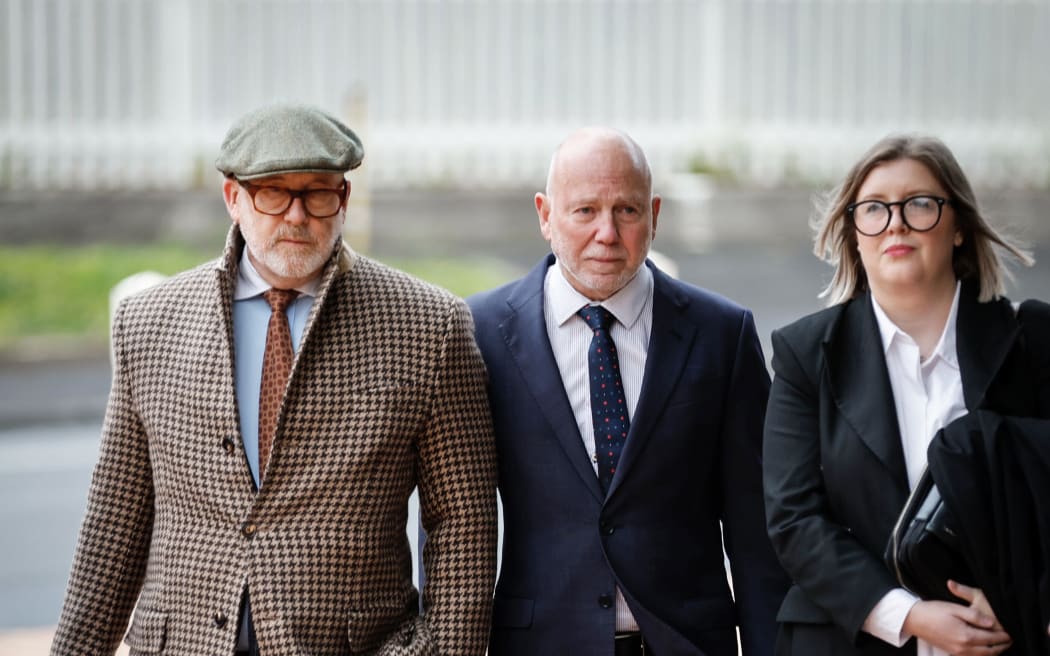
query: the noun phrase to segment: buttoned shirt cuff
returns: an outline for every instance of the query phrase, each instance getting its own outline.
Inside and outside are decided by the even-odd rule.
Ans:
[[[869,614],[862,626],[862,630],[895,647],[901,647],[912,636],[904,634],[903,627],[906,618],[911,609],[920,599],[903,588],[896,588],[887,593],[875,606]]]

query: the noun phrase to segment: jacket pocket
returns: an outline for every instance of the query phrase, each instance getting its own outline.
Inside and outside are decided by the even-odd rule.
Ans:
[[[137,608],[135,612],[129,631],[125,637],[125,641],[133,651],[138,653],[151,654],[161,653],[165,645],[168,616],[167,612]]]
[[[381,643],[392,635],[399,632],[399,628],[409,625],[415,616],[405,604],[389,604],[351,610],[348,618],[347,637],[352,653],[367,652],[377,649]]]
[[[822,608],[811,601],[796,584],[790,588],[781,606],[776,619],[783,623],[796,623],[823,624],[832,622],[831,616]]]
[[[385,640],[375,653],[375,656],[439,656],[437,645],[424,618],[420,616],[412,616],[404,622],[389,636]]]
[[[529,628],[533,622],[534,600],[530,599],[496,596],[493,601],[493,614],[492,621],[494,626],[506,628]]]

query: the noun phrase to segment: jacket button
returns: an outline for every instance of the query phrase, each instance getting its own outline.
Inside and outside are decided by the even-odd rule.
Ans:
[[[613,608],[614,601],[612,595],[608,594],[603,594],[598,597],[598,602],[601,607],[605,609]]]
[[[607,536],[611,536],[615,531],[615,527],[611,524],[606,522],[602,522],[599,527],[602,535]]]
[[[245,537],[249,538],[253,537],[256,532],[257,528],[255,524],[250,522],[245,522],[242,526],[242,533]]]
[[[225,626],[227,622],[227,618],[225,614],[221,612],[216,612],[213,618],[214,623],[216,627],[221,629]]]
[[[233,454],[235,446],[233,440],[229,437],[224,437],[221,443],[223,448],[227,454]]]

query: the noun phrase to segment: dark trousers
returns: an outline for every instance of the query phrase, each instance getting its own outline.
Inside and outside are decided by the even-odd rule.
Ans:
[[[249,593],[246,589],[242,603],[241,616],[238,623],[239,629],[237,644],[235,649],[234,656],[259,656],[259,652],[258,645],[251,616]]]

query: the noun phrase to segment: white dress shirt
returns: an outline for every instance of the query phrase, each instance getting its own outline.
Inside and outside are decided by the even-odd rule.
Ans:
[[[652,324],[653,278],[648,267],[642,266],[632,280],[612,296],[600,303],[594,303],[574,289],[565,277],[559,265],[555,263],[548,269],[544,285],[544,318],[554,356],[585,447],[597,477],[597,461],[590,403],[590,390],[588,374],[588,352],[594,332],[577,313],[585,305],[601,305],[616,318],[609,332],[616,347],[629,418],[633,418],[641,388]],[[618,588],[616,598],[616,631],[638,631],[638,626]]]
[[[923,361],[916,342],[892,322],[872,296],[872,304],[879,328],[896,409],[910,490],[914,488],[926,467],[928,446],[939,429],[967,412],[965,405],[956,347],[956,326],[960,287],[957,283],[954,299],[939,342],[930,356]],[[904,621],[912,606],[920,600],[902,587],[888,592],[872,610],[863,626],[863,630],[895,646],[901,646],[912,636],[903,634]],[[918,656],[947,656],[946,652],[918,639]]]

